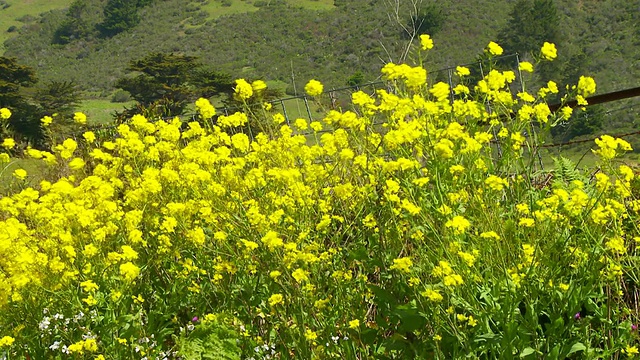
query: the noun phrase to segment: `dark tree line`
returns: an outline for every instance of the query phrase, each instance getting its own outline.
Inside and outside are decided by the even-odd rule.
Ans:
[[[64,22],[60,26],[55,32],[53,42],[59,44],[66,44],[78,39],[90,40],[96,37],[101,37],[108,38],[133,28],[140,22],[140,17],[139,10],[144,7],[150,4],[153,0],[108,0],[103,6],[95,1],[83,0],[75,0],[70,6],[66,14]]]
[[[7,107],[13,114],[9,121],[9,130],[18,136],[18,140],[25,141],[36,147],[42,146],[46,143],[45,134],[39,121],[43,116],[58,113],[61,118],[69,118],[80,101],[80,92],[77,86],[71,82],[58,82],[54,81],[46,84],[39,84],[34,69],[18,63],[16,59],[0,56],[0,108]],[[3,137],[9,135],[0,133]]]

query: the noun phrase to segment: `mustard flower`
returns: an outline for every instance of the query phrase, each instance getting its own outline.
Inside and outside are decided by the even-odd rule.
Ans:
[[[491,41],[487,46],[488,47],[484,50],[494,56],[498,56],[502,55],[503,51],[503,48],[495,42]]]
[[[465,232],[471,225],[471,223],[466,219],[462,216],[455,216],[455,217],[449,220],[445,223],[445,227],[448,228],[453,228],[455,234],[461,234]]]
[[[85,164],[84,160],[81,158],[75,158],[70,162],[69,163],[69,168],[73,170],[79,170],[84,168]]]
[[[500,238],[500,236],[494,231],[490,231],[486,232],[482,232],[480,235],[480,237],[485,239],[489,239],[494,238],[492,239],[499,240]]]
[[[473,253],[474,254],[461,251],[458,252],[458,256],[470,267],[474,265],[477,258],[476,255],[478,254],[478,250],[474,250]]]
[[[0,108],[0,119],[5,120],[9,119],[10,118],[12,114],[10,110],[6,108]]]
[[[608,135],[604,135],[599,138],[595,139],[595,143],[599,146],[599,150],[592,150],[593,153],[601,157],[606,160],[613,159],[618,153],[617,149],[621,152],[627,151],[631,151],[632,149],[630,144],[624,140],[619,138],[614,138]]]
[[[521,218],[519,221],[519,226],[528,227],[533,227],[535,224],[535,220],[531,218]]]
[[[295,120],[294,125],[297,129],[303,131],[308,129],[308,125],[306,120],[301,118],[299,118]]]
[[[567,120],[570,118],[573,112],[573,108],[566,106],[565,106],[560,109],[560,111],[562,119]]]
[[[397,270],[402,272],[409,273],[410,272],[413,265],[412,261],[410,257],[401,257],[403,258],[398,258],[393,260],[393,265],[389,266],[391,270]]]
[[[247,100],[248,99],[253,96],[253,89],[251,85],[246,80],[242,79],[238,79],[235,81],[236,85],[234,89],[235,96],[239,99],[243,101]]]
[[[306,329],[305,334],[304,333],[305,338],[309,341],[313,341],[317,339],[317,333],[309,329]]]
[[[584,97],[588,97],[596,92],[596,85],[595,80],[591,77],[589,77],[581,76],[578,82],[577,87],[577,93]]]
[[[291,275],[298,283],[301,283],[308,280],[308,273],[302,269],[301,268],[297,268],[299,269],[294,270]]]
[[[450,88],[448,84],[443,82],[439,82],[435,84],[434,84],[432,88],[428,91],[435,96],[437,100],[441,102],[448,101],[448,98],[450,94]]]
[[[20,180],[24,180],[27,176],[27,174],[26,170],[22,169],[17,169],[13,172],[13,176]]]
[[[266,235],[262,237],[261,241],[271,250],[273,250],[276,248],[281,247],[285,244],[284,243],[283,239],[279,237],[277,232],[273,231],[268,231]]]
[[[627,250],[623,238],[618,236],[615,236],[607,241],[605,244],[606,248],[615,254],[620,255],[626,254]]]
[[[119,270],[120,270],[120,274],[124,277],[126,281],[130,282],[137,278],[140,273],[140,268],[131,262],[127,262],[125,263],[120,265]]]
[[[99,249],[93,244],[87,244],[84,248],[82,252],[86,257],[92,257],[98,253]]]
[[[267,88],[267,84],[262,80],[256,80],[251,83],[251,86],[254,92],[260,92],[266,89]]]
[[[352,329],[358,329],[360,325],[360,321],[358,319],[354,319],[356,320],[349,321],[349,328]]]
[[[88,143],[92,143],[96,140],[96,136],[94,132],[90,131],[83,133],[83,137]]]
[[[537,120],[543,123],[547,123],[551,114],[551,111],[549,107],[546,103],[539,103],[534,106],[534,111]]]
[[[122,255],[122,259],[129,260],[133,260],[138,259],[138,254],[131,246],[127,245],[123,245],[122,247],[121,245]]]
[[[468,76],[470,75],[470,71],[467,67],[461,66],[457,66],[456,69],[456,74],[460,77]]]
[[[196,108],[198,112],[203,119],[211,119],[215,114],[215,109],[208,99],[203,98],[199,98],[195,103]]]
[[[552,61],[553,60],[557,57],[557,50],[555,44],[547,42],[544,42],[544,43],[541,49],[541,53],[542,57],[546,60]]]
[[[464,284],[462,277],[458,274],[453,273],[453,274],[446,275],[443,279],[443,283],[445,286],[452,287],[458,286]]]
[[[519,63],[519,70],[522,71],[532,73],[534,70],[533,65],[529,62],[524,61]]]
[[[529,102],[531,103],[535,101],[535,99],[533,96],[526,92],[521,92],[516,95],[525,102]]]
[[[81,112],[75,112],[74,114],[73,121],[79,124],[86,124],[87,120],[87,118],[85,114]]]
[[[403,199],[405,200],[402,200],[401,207],[406,210],[412,215],[416,215],[420,213],[421,209],[421,208],[417,206],[408,200],[407,199]]]
[[[69,353],[74,353],[83,354],[84,352],[84,341],[80,341],[70,345],[67,349],[68,349]]]
[[[430,289],[428,289],[421,293],[422,296],[427,297],[430,301],[435,302],[439,302],[443,300],[443,296],[436,290]]]
[[[3,336],[5,337],[0,338],[0,348],[3,347],[10,347],[15,341],[16,340],[12,337],[8,336]],[[1,110],[7,110],[3,108],[4,109],[0,109]],[[10,114],[9,115],[10,117]],[[8,116],[7,117],[8,119]]]
[[[315,79],[311,79],[305,86],[305,92],[310,96],[317,96],[323,93],[323,84]]]
[[[273,307],[279,304],[282,304],[284,299],[282,294],[281,294],[277,293],[279,294],[274,294],[269,297],[268,301],[270,305],[271,306]]]
[[[87,292],[91,292],[98,289],[100,287],[91,280],[87,280],[82,282],[81,281],[80,285],[83,289],[83,291]]]
[[[16,144],[14,139],[12,138],[5,138],[2,143],[1,146],[8,150],[13,148]]]
[[[623,351],[628,357],[636,357],[634,356],[640,353],[640,352],[636,346],[627,345]]]
[[[89,306],[93,306],[97,304],[98,302],[94,297],[93,295],[90,295],[83,299],[82,298],[82,302],[86,303]]]
[[[420,41],[422,50],[429,50],[433,48],[434,46],[433,40],[431,39],[430,35],[426,34],[422,34],[421,36],[420,34]]]
[[[236,133],[238,134],[234,134],[231,138],[231,142],[233,147],[243,152],[247,152],[249,150],[250,146],[250,142],[249,138],[246,134],[242,133]]]

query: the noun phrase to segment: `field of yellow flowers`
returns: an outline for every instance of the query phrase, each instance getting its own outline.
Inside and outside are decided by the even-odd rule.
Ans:
[[[195,103],[202,117],[198,122],[154,121],[138,115],[119,127],[115,138],[101,139],[91,132],[52,146],[51,152],[27,148],[25,155],[42,160],[63,174],[30,187],[26,170],[15,170],[16,190],[0,199],[0,359],[306,359],[605,358],[634,357],[638,352],[636,285],[640,274],[636,244],[640,239],[635,172],[614,160],[632,147],[626,141],[603,135],[593,146],[601,161],[597,174],[560,174],[541,186],[527,153],[550,127],[572,115],[568,106],[553,114],[545,99],[561,90],[552,80],[536,92],[511,93],[515,71],[492,69],[477,84],[469,84],[469,68],[457,68],[458,84],[453,88],[443,82],[429,85],[425,68],[388,63],[381,71],[394,91],[378,90],[376,94],[352,93],[352,110],[330,111],[319,121],[298,120],[285,126],[283,116],[266,109],[214,118],[215,110],[205,98]],[[582,77],[578,84],[569,84],[562,102],[578,99],[580,105],[596,90],[592,78]],[[236,81],[236,97],[244,102],[260,96],[264,82]],[[251,137],[239,129],[259,117],[265,131]],[[544,44],[537,61],[551,61],[557,56],[554,44]],[[322,94],[323,84],[312,80],[305,89],[311,97]],[[0,163],[7,161],[16,141],[7,137]],[[434,44],[425,34],[417,51],[423,57]],[[490,58],[501,55],[500,45],[491,42],[485,51]],[[518,71],[529,75],[537,64],[522,62]],[[1,119],[20,115],[1,108]],[[77,123],[87,119],[76,113]]]

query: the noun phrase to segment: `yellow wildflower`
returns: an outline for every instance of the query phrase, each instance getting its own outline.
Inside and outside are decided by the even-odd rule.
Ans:
[[[389,266],[391,270],[400,270],[398,271],[409,273],[411,268],[413,264],[410,257],[401,257],[403,258],[398,258],[393,260],[393,265]]]
[[[271,306],[273,307],[279,304],[283,303],[283,298],[282,294],[273,294],[273,295],[269,297],[268,301],[270,305]]]
[[[431,39],[430,35],[426,34],[422,34],[421,36],[420,34],[420,41],[422,50],[429,50],[433,48],[434,46],[433,40]]]
[[[77,123],[82,124],[86,124],[87,120],[87,119],[86,115],[81,112],[75,112],[74,115],[73,120]]]
[[[487,47],[485,50],[485,51],[490,53],[491,55],[498,56],[502,55],[503,51],[503,48],[495,42],[491,41],[487,46]]]
[[[5,120],[9,119],[10,118],[12,114],[10,110],[6,108],[0,108],[0,119]]]
[[[242,79],[238,79],[234,82],[236,82],[236,87],[235,85],[234,91],[235,95],[239,100],[244,101],[248,99],[252,96],[253,96],[253,89],[251,85],[246,80]]]
[[[532,73],[534,69],[532,64],[529,62],[524,61],[519,63],[519,70],[522,71]]]
[[[557,57],[557,50],[555,44],[547,42],[544,42],[544,43],[541,49],[541,53],[542,57],[546,60],[552,61],[553,60]]]
[[[317,96],[323,93],[323,87],[322,83],[314,79],[311,79],[305,86],[305,92],[310,96]]]

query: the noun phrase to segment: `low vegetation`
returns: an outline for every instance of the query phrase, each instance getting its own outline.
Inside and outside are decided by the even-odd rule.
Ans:
[[[564,104],[575,98],[581,103],[597,89],[593,79],[584,75],[565,89],[552,81],[536,91],[526,88],[513,95],[509,84],[534,77],[532,72],[557,58],[555,46],[547,42],[519,72],[500,67],[501,46],[491,42],[484,51],[488,65],[485,76],[473,83],[469,68],[457,67],[453,87],[444,82],[430,82],[425,67],[388,63],[381,72],[391,91],[353,92],[349,110],[330,110],[313,122],[301,118],[285,125],[285,117],[261,101],[267,89],[263,81],[236,80],[233,97],[245,110],[220,117],[206,98],[195,102],[199,118],[185,125],[178,120],[163,121],[136,115],[109,135],[86,131],[75,139],[56,140],[48,150],[27,149],[24,155],[42,160],[55,175],[31,186],[32,173],[14,168],[12,190],[0,200],[0,357],[15,359],[32,358],[125,359],[149,358],[222,359],[326,359],[589,358],[633,357],[638,353],[638,226],[640,206],[637,171],[616,160],[633,147],[627,141],[603,135],[592,144],[597,173],[577,171],[569,160],[559,158],[552,173],[535,172],[532,152],[553,127],[568,119],[574,110],[567,106],[552,114],[547,100],[554,95]],[[303,87],[310,99],[319,99],[326,87],[313,79]],[[434,42],[423,35],[414,56],[422,64]],[[0,109],[3,124],[20,113]],[[73,118],[80,130],[87,117],[77,112]],[[45,133],[56,121],[42,119]],[[9,138],[2,145],[6,151],[15,151]],[[246,122],[257,124],[248,134]],[[5,151],[0,161],[10,161]]]

